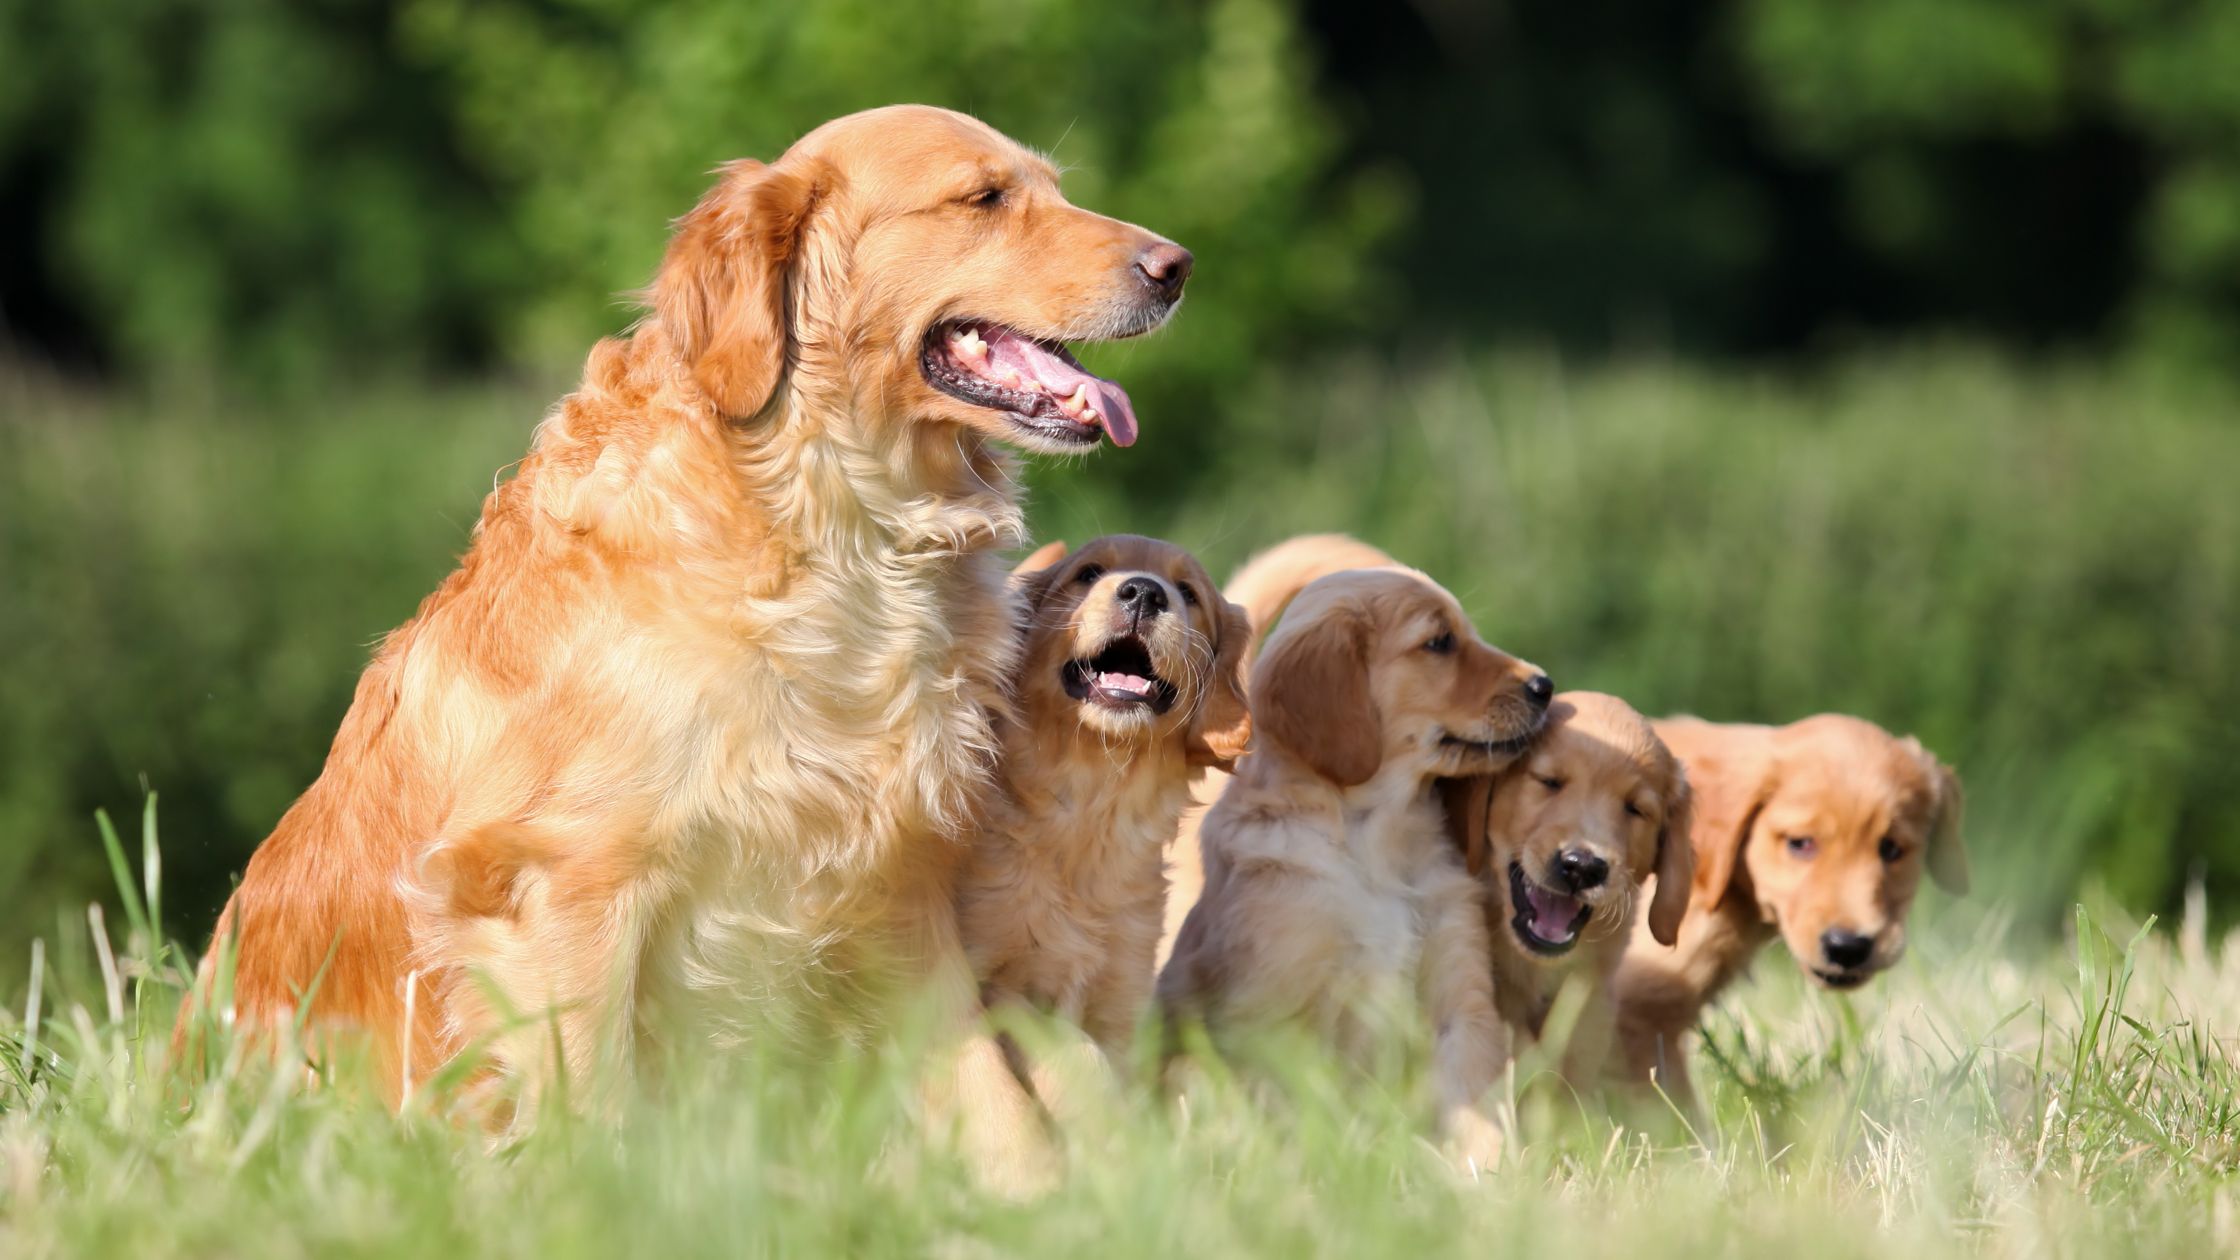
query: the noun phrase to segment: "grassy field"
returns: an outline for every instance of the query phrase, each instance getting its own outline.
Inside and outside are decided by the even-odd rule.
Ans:
[[[1561,685],[1617,691],[1645,709],[1764,720],[1842,708],[1919,735],[1964,775],[1977,897],[1924,896],[1913,953],[1894,975],[1849,999],[1807,990],[1778,954],[1714,1018],[1696,1067],[1716,1119],[1701,1135],[1626,1133],[1532,1089],[1518,1164],[1473,1184],[1443,1169],[1405,1087],[1364,1085],[1302,1060],[1285,1104],[1256,1106],[1217,1084],[1175,1108],[1140,1097],[1079,1139],[1064,1188],[1027,1207],[988,1202],[915,1134],[909,1050],[701,1066],[611,1125],[561,1121],[504,1150],[418,1110],[399,1122],[335,1089],[243,1065],[180,1106],[159,1080],[162,1040],[188,955],[155,940],[198,941],[249,849],[315,771],[371,640],[406,617],[464,547],[480,496],[525,445],[546,388],[355,390],[309,406],[91,397],[0,379],[0,913],[0,1256],[571,1254],[1214,1254],[2014,1256],[2229,1253],[2240,1248],[2240,1024],[2240,792],[2240,637],[2240,404],[2228,388],[1939,350],[1871,355],[1800,373],[1713,373],[1657,362],[1582,370],[1530,353],[1402,364],[1344,360],[1248,380],[1206,416],[1147,415],[1141,447],[1033,472],[1038,536],[1130,529],[1183,541],[1221,573],[1255,548],[1302,529],[1352,529],[1448,580],[1492,639],[1548,667]],[[162,906],[127,907],[88,815],[136,811],[148,786],[163,795]],[[85,908],[107,905],[108,966]],[[2146,909],[2179,926],[2140,934]]]
[[[1999,947],[2005,924],[1931,934],[1894,974],[1850,998],[1806,990],[1784,958],[1764,958],[1759,980],[1714,1016],[1696,1066],[1713,1118],[1692,1134],[1621,1131],[1520,1067],[1524,1144],[1511,1165],[1475,1180],[1449,1169],[1425,1141],[1406,1083],[1368,1084],[1310,1057],[1290,1062],[1281,1094],[1246,1096],[1216,1076],[1173,1103],[1139,1092],[1072,1135],[1068,1176],[1052,1195],[1023,1205],[987,1199],[915,1124],[913,1054],[888,1047],[809,1064],[771,1055],[691,1071],[603,1122],[550,1118],[531,1137],[501,1147],[416,1105],[401,1119],[360,1100],[344,1067],[322,1089],[244,1059],[188,1094],[163,1076],[163,1041],[186,961],[176,949],[153,951],[148,909],[129,907],[113,952],[89,931],[41,956],[24,1009],[0,1015],[0,1256],[160,1256],[1062,1255],[1479,1256],[2147,1256],[2227,1254],[2240,1247],[2240,1079],[2229,1041],[2240,1000],[2240,936],[2212,950],[2196,916],[2172,935],[2078,918],[2069,948],[2012,959]]]

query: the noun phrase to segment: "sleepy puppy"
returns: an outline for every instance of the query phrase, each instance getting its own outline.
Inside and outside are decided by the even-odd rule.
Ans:
[[[1556,695],[1542,732],[1525,756],[1499,775],[1444,782],[1449,818],[1471,872],[1487,882],[1493,987],[1497,1008],[1514,1034],[1542,1038],[1559,992],[1568,982],[1584,981],[1583,1005],[1564,1039],[1563,1076],[1576,1087],[1591,1087],[1600,1079],[1617,1018],[1612,979],[1634,930],[1639,905],[1653,885],[1643,926],[1654,941],[1670,945],[1681,925],[1693,863],[1689,839],[1691,792],[1680,764],[1638,712],[1614,697],[1586,691]]]
[[[1759,949],[1778,935],[1815,982],[1834,989],[1853,989],[1898,960],[1905,948],[1905,919],[1923,871],[1949,892],[1965,892],[1969,873],[1960,835],[1962,792],[1958,777],[1912,738],[1900,739],[1861,719],[1828,713],[1781,727],[1709,723],[1688,717],[1659,721],[1655,729],[1683,762],[1697,795],[1691,841],[1696,855],[1689,910],[1676,943],[1638,935],[1617,976],[1625,1067],[1636,1080],[1655,1076],[1676,1099],[1687,1100],[1689,1088],[1679,1041],[1714,994],[1743,972]]]
[[[1239,662],[1250,634],[1243,610],[1222,599],[1197,559],[1173,544],[1137,536],[1110,536],[1066,554],[1063,543],[1045,547],[1014,573],[1026,649],[1016,688],[1019,718],[1006,730],[997,797],[977,837],[960,889],[959,922],[987,1006],[1026,1004],[1056,1014],[1083,1029],[1107,1057],[1122,1058],[1153,988],[1153,960],[1166,893],[1163,855],[1193,783],[1207,766],[1227,768],[1242,751],[1250,730]],[[1033,1073],[1043,1103],[1052,1105],[1050,1077]]]
[[[1502,1131],[1488,1113],[1488,1093],[1507,1063],[1507,1035],[1493,1004],[1482,893],[1445,834],[1434,779],[1495,772],[1516,758],[1536,735],[1553,688],[1541,671],[1482,642],[1453,596],[1420,572],[1396,568],[1334,572],[1305,584],[1264,646],[1250,676],[1255,743],[1198,829],[1205,880],[1159,980],[1159,1000],[1169,1020],[1201,1020],[1219,1043],[1252,1026],[1303,1023],[1355,1064],[1369,1066],[1394,1042],[1395,1021],[1421,1013],[1428,1025],[1441,1121],[1458,1154],[1484,1165],[1498,1158]]]

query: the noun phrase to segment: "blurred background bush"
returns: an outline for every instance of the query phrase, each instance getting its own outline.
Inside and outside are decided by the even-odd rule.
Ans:
[[[479,502],[594,338],[624,326],[667,232],[723,158],[772,154],[825,117],[899,99],[958,106],[1057,156],[1077,201],[1157,227],[1198,252],[1190,302],[1172,333],[1097,354],[1143,405],[1144,444],[1036,474],[1038,532],[1165,531],[1222,567],[1293,529],[1350,527],[1447,576],[1495,637],[1577,685],[1621,691],[1647,708],[1771,720],[1839,706],[1921,734],[1969,778],[1972,835],[1994,890],[2034,923],[2090,882],[2135,908],[2168,906],[2196,874],[2218,895],[2240,888],[2240,635],[2240,416],[2240,6],[2196,0],[1526,0],[1365,5],[1318,1],[834,0],[790,7],[723,0],[0,0],[0,746],[0,946],[48,927],[103,879],[89,812],[160,790],[176,904],[206,922],[250,848],[315,773],[369,644],[407,615],[464,546]]]

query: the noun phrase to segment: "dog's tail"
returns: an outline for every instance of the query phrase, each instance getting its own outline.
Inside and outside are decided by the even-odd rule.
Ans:
[[[1256,554],[1231,577],[1222,594],[1245,610],[1251,627],[1251,642],[1256,645],[1300,591],[1314,581],[1330,574],[1348,570],[1404,567],[1380,549],[1343,534],[1319,534],[1294,537]]]

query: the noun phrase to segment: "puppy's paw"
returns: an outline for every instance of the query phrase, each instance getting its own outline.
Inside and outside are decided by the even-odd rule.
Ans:
[[[1445,1117],[1443,1150],[1447,1158],[1461,1174],[1472,1179],[1492,1174],[1501,1164],[1508,1148],[1508,1129],[1498,1119],[1475,1107],[1455,1108]]]

